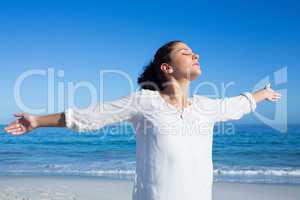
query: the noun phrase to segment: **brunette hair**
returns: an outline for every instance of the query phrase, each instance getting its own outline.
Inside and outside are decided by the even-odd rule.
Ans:
[[[163,90],[165,86],[164,86],[167,81],[167,79],[163,73],[160,68],[161,64],[166,63],[170,63],[171,61],[170,54],[174,47],[177,43],[181,43],[183,41],[178,40],[174,40],[167,43],[166,43],[157,50],[154,57],[150,63],[144,67],[144,71],[139,75],[138,79],[138,83],[142,89],[157,90]]]

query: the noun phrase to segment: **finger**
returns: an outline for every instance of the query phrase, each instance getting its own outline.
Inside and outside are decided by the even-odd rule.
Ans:
[[[7,133],[12,134],[16,133],[17,132],[22,130],[16,129],[13,130],[7,131]]]
[[[19,124],[16,124],[16,125],[3,129],[7,132],[12,132],[18,130],[26,130],[26,129],[23,125]]]
[[[269,99],[270,101],[274,101],[276,98],[273,94]]]
[[[276,101],[280,99],[280,97],[273,97],[272,100],[275,101]]]
[[[21,130],[25,128],[19,127],[13,127],[15,128],[5,129],[6,132],[12,132],[17,130]]]
[[[22,124],[19,129],[20,129],[20,131],[26,132],[27,130]]]
[[[271,84],[269,83],[267,83],[264,88],[266,89],[270,89],[271,88]]]
[[[282,96],[277,95],[273,94],[275,95],[272,95],[272,98],[280,98]]]
[[[24,113],[15,113],[14,116],[17,117],[23,117],[24,115]]]
[[[19,125],[18,124],[14,124],[14,125],[9,126],[4,129],[6,130],[10,130],[14,129],[19,128]]]
[[[18,127],[7,130],[9,132],[13,132],[27,130],[25,128],[20,126],[21,127]]]
[[[19,136],[17,135],[21,135],[25,133],[25,131],[16,131],[11,133],[13,134],[11,135]]]
[[[272,97],[273,98],[280,98],[282,96],[274,94]]]
[[[9,125],[5,127],[4,126],[4,130],[10,129],[9,128],[13,125],[11,124]]]

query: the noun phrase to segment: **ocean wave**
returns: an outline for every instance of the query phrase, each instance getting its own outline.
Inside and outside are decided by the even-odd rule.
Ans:
[[[18,170],[14,170],[10,169],[6,170],[2,170],[2,173],[8,172],[9,173],[25,173],[30,172],[35,173],[33,172],[44,173],[58,173],[75,174],[100,175],[134,175],[135,173],[135,168],[129,169],[120,169],[122,168],[114,169],[93,169],[87,170],[62,167],[57,166],[57,168],[45,169],[36,169]],[[214,175],[219,176],[217,175],[234,176],[287,176],[300,177],[300,169],[214,169]]]
[[[214,175],[228,175],[235,176],[233,175],[244,176],[299,176],[300,178],[300,169],[214,169]]]
[[[250,183],[254,183],[289,184],[300,184],[300,169],[231,169],[214,169],[214,182],[229,182]],[[133,181],[135,174],[135,167],[129,168],[102,169],[82,169],[78,166],[69,168],[69,167],[56,166],[54,169],[52,165],[51,169],[11,169],[1,170],[0,175],[10,175],[25,176],[29,175],[36,176],[77,176],[98,177],[118,179],[125,180],[129,180]]]

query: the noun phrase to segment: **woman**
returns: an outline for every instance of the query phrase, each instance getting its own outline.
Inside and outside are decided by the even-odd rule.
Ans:
[[[266,100],[275,101],[281,96],[268,87],[253,93],[246,92],[234,97],[219,99],[212,99],[204,96],[196,95],[189,97],[188,92],[191,81],[196,79],[201,73],[198,55],[193,53],[191,48],[186,44],[180,41],[171,41],[157,50],[153,60],[145,69],[138,79],[141,89],[114,101],[96,104],[84,109],[71,108],[62,113],[43,116],[36,116],[25,113],[20,113],[15,115],[18,119],[5,128],[6,132],[16,135],[21,135],[39,127],[48,127],[53,126],[70,128],[82,132],[99,129],[109,124],[126,120],[132,122],[136,133],[136,171],[132,196],[133,200],[212,200],[213,167],[212,160],[212,139],[214,123],[219,121],[236,120],[256,109],[256,103]]]

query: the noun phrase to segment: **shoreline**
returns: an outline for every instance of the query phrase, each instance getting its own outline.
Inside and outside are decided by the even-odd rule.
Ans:
[[[131,200],[131,196],[133,187],[133,181],[107,178],[102,177],[72,176],[12,176],[0,176],[0,200],[33,200],[48,199],[81,200],[79,199],[88,200],[100,199],[103,200]],[[294,200],[300,197],[300,185],[280,184],[240,183],[214,182],[213,191],[213,200],[225,200],[229,199],[234,200],[253,200],[257,199],[272,200],[280,199],[289,200]]]

